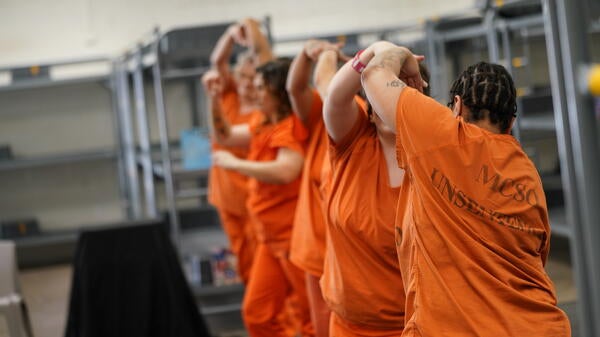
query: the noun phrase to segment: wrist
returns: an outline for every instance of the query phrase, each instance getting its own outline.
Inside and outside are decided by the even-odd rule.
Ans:
[[[351,67],[359,74],[361,74],[364,70],[365,69],[368,62],[369,61],[364,62],[363,54],[365,53],[365,50],[359,50],[351,62]]]

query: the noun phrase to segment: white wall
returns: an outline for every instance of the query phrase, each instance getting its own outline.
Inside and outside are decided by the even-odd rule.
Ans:
[[[25,64],[93,55],[114,55],[132,44],[158,24],[163,28],[189,24],[202,24],[234,21],[246,16],[262,17],[269,14],[272,19],[272,27],[274,38],[287,36],[393,26],[409,21],[414,22],[427,17],[458,12],[473,5],[475,0],[456,0],[452,1],[436,0],[374,0],[370,1],[320,0],[145,0],[0,0],[0,65]]]

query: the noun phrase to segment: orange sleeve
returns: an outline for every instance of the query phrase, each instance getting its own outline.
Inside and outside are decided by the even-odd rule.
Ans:
[[[407,87],[403,89],[397,102],[396,115],[396,145],[397,159],[400,167],[405,169],[410,158],[428,150],[434,149],[440,146],[446,145],[457,139],[456,136],[458,121],[449,109],[431,98],[419,92],[415,89]]]
[[[308,119],[307,127],[311,134],[315,128],[323,118],[323,104],[322,100],[320,96],[316,90],[312,90],[312,99],[311,106]]]
[[[365,108],[364,101],[357,96],[355,99],[359,112],[355,123],[352,128],[344,138],[337,143],[329,137],[330,152],[332,159],[340,156],[345,153],[347,149],[352,148],[353,144],[358,138],[358,136],[367,131],[370,124],[367,115]]]
[[[269,147],[274,148],[280,148],[285,147],[304,155],[304,142],[307,137],[307,132],[298,118],[294,114],[280,123],[275,130],[269,143]]]

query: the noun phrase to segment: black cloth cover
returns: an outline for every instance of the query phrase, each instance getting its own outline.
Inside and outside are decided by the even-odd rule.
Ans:
[[[198,307],[183,274],[178,257],[163,223],[151,223],[131,225],[104,230],[83,232],[79,238],[74,259],[74,267],[67,325],[65,333],[66,337],[195,337],[210,336],[206,325],[199,312]]]

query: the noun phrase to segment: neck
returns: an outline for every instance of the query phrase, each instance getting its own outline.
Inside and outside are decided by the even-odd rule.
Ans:
[[[505,133],[501,131],[499,126],[496,124],[492,124],[488,119],[484,119],[473,123],[471,123],[490,132],[496,134],[502,134]]]
[[[380,142],[384,149],[389,149],[391,148],[395,150],[396,140],[394,133],[382,132],[378,129],[377,130],[377,134]]]

